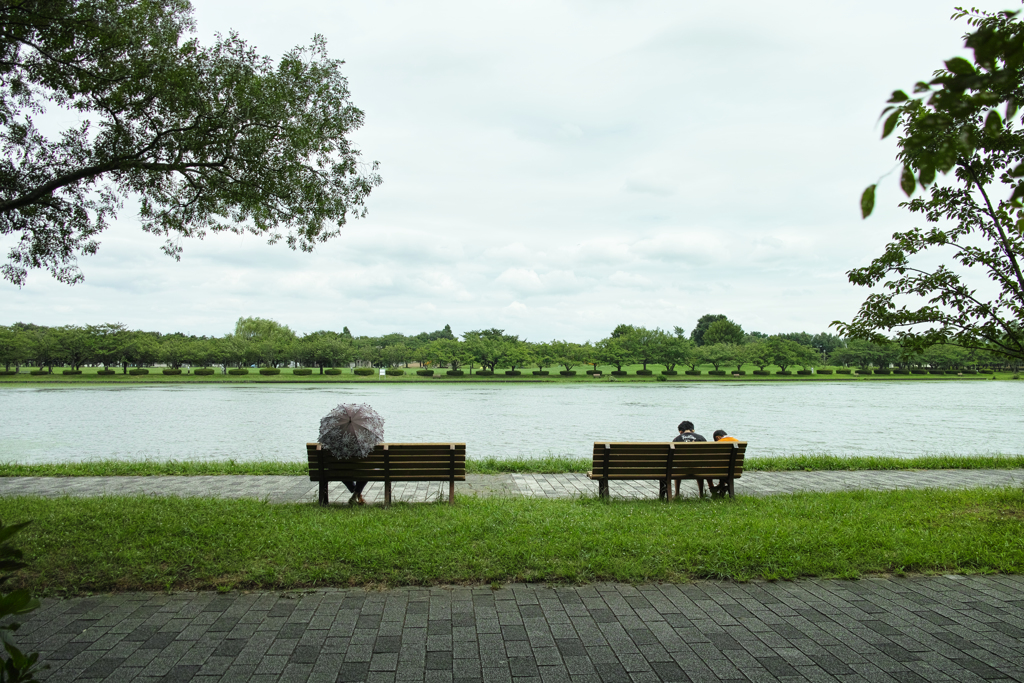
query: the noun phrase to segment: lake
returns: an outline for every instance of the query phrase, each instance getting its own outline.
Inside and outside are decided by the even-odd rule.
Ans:
[[[0,388],[0,460],[26,463],[104,458],[302,460],[306,441],[316,441],[319,419],[338,403],[368,403],[384,416],[387,441],[466,441],[469,457],[563,455],[589,456],[593,441],[667,441],[676,435],[676,424],[687,418],[710,440],[713,430],[721,428],[750,444],[749,455],[802,453],[861,454],[906,456],[934,454],[1024,453],[1024,382],[990,381],[726,383],[618,385],[607,383],[586,386],[510,384],[421,385],[415,384],[305,386],[301,385],[225,386],[147,385],[131,387]]]

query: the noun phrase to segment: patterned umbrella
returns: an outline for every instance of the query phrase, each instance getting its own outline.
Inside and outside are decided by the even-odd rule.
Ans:
[[[341,404],[328,413],[320,422],[319,441],[336,459],[343,460],[367,457],[378,443],[382,442],[384,437],[384,419],[367,404]]]

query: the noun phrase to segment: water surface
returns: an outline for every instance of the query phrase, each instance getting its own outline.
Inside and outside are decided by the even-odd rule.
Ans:
[[[305,442],[316,440],[319,419],[340,402],[369,403],[384,416],[387,441],[466,441],[470,457],[563,454],[589,456],[593,441],[670,441],[680,420],[690,419],[707,438],[719,427],[751,444],[749,454],[829,452],[838,455],[867,454],[906,456],[934,453],[1024,453],[1024,383],[971,381],[930,382],[661,384],[629,385],[422,385],[418,384],[301,386],[276,385],[89,387],[0,389],[0,460],[29,463],[104,458],[303,460]]]

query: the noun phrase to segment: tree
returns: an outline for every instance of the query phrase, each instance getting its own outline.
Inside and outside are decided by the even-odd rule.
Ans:
[[[819,359],[816,350],[780,336],[773,336],[766,342],[764,348],[760,349],[762,358],[770,361],[770,364],[778,366],[782,372],[791,366],[812,367]],[[759,366],[763,370],[764,366]]]
[[[180,334],[164,335],[160,340],[160,346],[158,357],[162,362],[174,369],[179,369],[183,363],[185,363],[191,351],[191,346],[188,339]]]
[[[463,342],[453,339],[441,338],[430,343],[431,355],[442,365],[446,365],[453,371],[458,370],[460,366],[466,362],[468,357],[468,353]]]
[[[504,358],[505,364],[511,371],[515,371],[517,367],[526,366],[532,363],[533,359],[531,345],[524,341],[509,342]]]
[[[697,346],[701,346],[705,343],[703,339],[704,335],[707,330],[714,322],[721,321],[727,321],[728,319],[725,315],[719,314],[704,314],[698,321],[694,329],[692,330],[690,338]]]
[[[84,364],[93,360],[95,348],[94,339],[85,328],[73,325],[66,325],[54,330],[59,348],[60,359],[71,365],[72,369],[77,370]]]
[[[554,364],[555,362],[551,346],[547,343],[542,342],[531,344],[531,350],[532,364],[536,366],[538,370],[543,372],[545,368]]]
[[[582,355],[582,346],[576,343],[563,340],[555,340],[548,344],[553,357],[556,363],[563,366],[566,372],[572,371],[573,368],[584,362]]]
[[[702,348],[702,355],[704,360],[713,365],[715,372],[719,370],[721,365],[730,363],[734,360],[735,356],[736,345],[727,343],[718,343],[714,344],[705,344]]]
[[[468,331],[463,334],[467,350],[483,367],[493,372],[498,363],[502,362],[511,344],[518,341],[518,335],[506,335],[503,330],[493,329]]]
[[[646,372],[648,363],[655,363],[663,342],[668,335],[659,328],[649,330],[643,327],[637,327],[625,336],[626,344],[636,361],[641,363]]]
[[[626,338],[622,336],[616,337],[613,336],[602,340],[596,345],[596,351],[599,357],[602,361],[615,367],[617,372],[622,372],[623,365],[627,365],[634,362],[632,351],[626,342]]]
[[[729,320],[718,320],[709,325],[702,338],[702,344],[709,345],[722,343],[729,344],[740,344],[744,342],[745,334],[741,326]]]
[[[11,364],[15,364],[16,368],[24,360],[29,348],[28,340],[25,333],[17,329],[6,327],[0,327],[0,363],[4,363],[5,371],[10,371]]]
[[[119,323],[108,323],[99,325],[86,327],[94,340],[94,357],[98,362],[103,364],[104,369],[109,369],[111,365],[117,365],[121,363],[124,355],[124,348],[130,334],[126,325]]]
[[[1016,360],[1024,359],[1024,277],[1020,263],[1024,250],[1024,145],[1023,116],[1019,116],[1024,80],[1024,26],[1015,12],[990,13],[977,10],[958,10],[954,18],[965,18],[974,30],[965,35],[965,46],[973,51],[973,62],[959,57],[949,59],[930,82],[918,82],[912,96],[901,90],[894,91],[884,111],[883,138],[900,128],[897,159],[902,165],[900,188],[910,198],[919,185],[927,194],[899,204],[924,218],[932,227],[895,233],[883,254],[866,266],[847,273],[852,284],[882,289],[869,295],[852,321],[832,323],[844,335],[882,341],[891,332],[901,344],[919,350],[937,343],[950,343],[967,348],[997,351]],[[877,185],[871,185],[862,194],[861,207],[864,218],[872,213]],[[985,277],[994,283],[998,293],[993,297],[980,292],[975,285]],[[918,307],[906,305],[907,298],[921,302]],[[938,172],[946,179],[935,182]]]
[[[289,327],[272,320],[257,317],[240,318],[236,323],[234,337],[242,342],[248,354],[246,360],[257,360],[268,367],[274,367],[281,362],[287,354],[290,346],[296,339],[296,335]]]
[[[126,196],[138,199],[143,230],[168,237],[163,251],[179,259],[179,239],[228,230],[263,235],[273,244],[285,233],[288,246],[308,251],[337,234],[348,219],[365,215],[364,201],[380,180],[375,165],[360,173],[357,152],[347,137],[363,124],[363,113],[351,104],[341,61],[329,58],[322,36],[274,61],[260,55],[234,32],[205,47],[191,36],[196,26],[189,0],[23,0],[5,3],[0,13],[0,130],[0,234],[17,238],[2,269],[5,279],[21,286],[30,269],[45,268],[62,283],[74,284],[82,279],[76,256],[96,253],[96,236],[105,229]],[[75,122],[52,138],[36,127],[33,118],[46,107]]]
[[[676,335],[665,334],[658,349],[657,362],[665,366],[666,370],[670,372],[675,371],[677,364],[685,364],[689,356],[693,354],[694,346],[685,336],[681,328],[675,327]]]

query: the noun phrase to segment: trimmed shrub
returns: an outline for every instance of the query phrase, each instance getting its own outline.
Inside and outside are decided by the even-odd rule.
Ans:
[[[295,368],[292,372],[293,375],[308,376],[312,375],[312,368]]]
[[[709,369],[708,374],[712,376],[723,376],[727,374],[725,370],[710,370]]]
[[[978,371],[974,370],[965,370],[967,369],[960,371],[962,374],[967,375],[973,375],[978,374]]]
[[[259,373],[264,376],[279,375],[281,371],[279,368],[260,368]]]
[[[740,370],[733,370],[730,374],[744,376],[746,373],[746,371]]]
[[[539,370],[537,371],[533,371],[532,375],[539,376],[547,376],[550,374],[549,371],[543,371]]]
[[[892,374],[901,375],[906,375],[910,374],[910,371],[905,369],[894,369]]]
[[[167,375],[181,375],[182,373],[181,369],[167,368],[162,369],[162,374]]]
[[[40,376],[50,374],[47,370],[43,370],[42,369],[38,370],[33,370],[28,374],[35,376]]]
[[[947,373],[943,370],[930,369],[929,371],[928,369],[928,374],[935,375],[943,375]]]
[[[197,368],[193,370],[193,375],[204,376],[212,376],[215,372],[213,368]]]
[[[887,375],[891,374],[891,370],[889,369],[878,369],[874,370],[874,375]]]
[[[507,376],[519,376],[523,373],[522,372],[517,370],[508,370],[503,373]]]
[[[833,374],[833,370],[829,369],[820,369],[816,371],[817,374],[828,375],[829,375]]]
[[[0,370],[0,376],[11,376],[17,374],[17,371],[5,370]]]
[[[561,370],[563,371],[559,371],[559,374],[563,376],[574,376],[577,374],[576,371],[572,370]]]
[[[361,376],[370,376],[374,374],[374,368],[368,367],[357,367],[353,369],[353,374]]]
[[[838,369],[836,370],[836,374],[847,374],[845,375],[851,374],[851,370],[847,368],[842,368],[844,369]]]
[[[642,369],[636,371],[636,375],[641,376],[648,376],[653,375],[653,371],[648,369]]]
[[[494,372],[490,370],[480,370],[475,373],[478,376],[493,376]]]
[[[868,369],[858,369],[857,371],[856,369],[856,374],[861,375],[868,375],[872,374],[872,370]]]
[[[678,375],[678,372],[674,370],[665,370],[660,373],[665,376],[674,376]]]
[[[405,374],[404,369],[398,368],[389,368],[385,371],[387,376],[404,376]]]
[[[788,376],[792,375],[792,371],[788,371],[780,370],[781,371],[777,371],[774,373],[775,375]]]
[[[137,376],[142,375],[149,375],[149,368],[133,368],[128,371],[128,375],[133,375]]]
[[[813,371],[804,369],[803,370],[797,371],[797,375],[805,376],[814,374],[813,373]]]
[[[464,376],[464,371],[462,370],[448,370],[447,372],[446,370],[446,375],[455,377],[459,377]]]
[[[99,369],[96,374],[98,375],[102,375],[106,376],[115,375],[117,371],[110,369]]]
[[[771,374],[769,371],[763,370],[755,370],[751,372],[753,375],[762,376],[767,376]]]
[[[247,368],[232,368],[228,370],[228,374],[237,376],[246,375],[250,372]]]
[[[916,375],[924,375],[928,374],[928,370],[924,369],[911,369],[911,374]]]
[[[64,369],[66,370],[62,370],[62,374],[65,375],[81,375],[82,371],[81,370],[69,369]]]
[[[329,375],[336,376],[342,374],[342,370],[338,368],[329,368],[324,370],[324,374]]]
[[[628,373],[625,371],[617,370],[615,370],[610,373],[613,376],[626,376]]]
[[[977,371],[980,374],[986,374],[990,375],[993,374],[993,370],[989,369],[982,369]]]
[[[419,376],[424,376],[429,377],[434,375],[434,369],[418,369],[415,373]]]
[[[688,376],[698,376],[702,374],[702,371],[696,370],[687,370],[683,373]]]
[[[660,381],[662,382],[669,381],[667,377],[663,375],[659,375],[655,377],[656,381]]]

